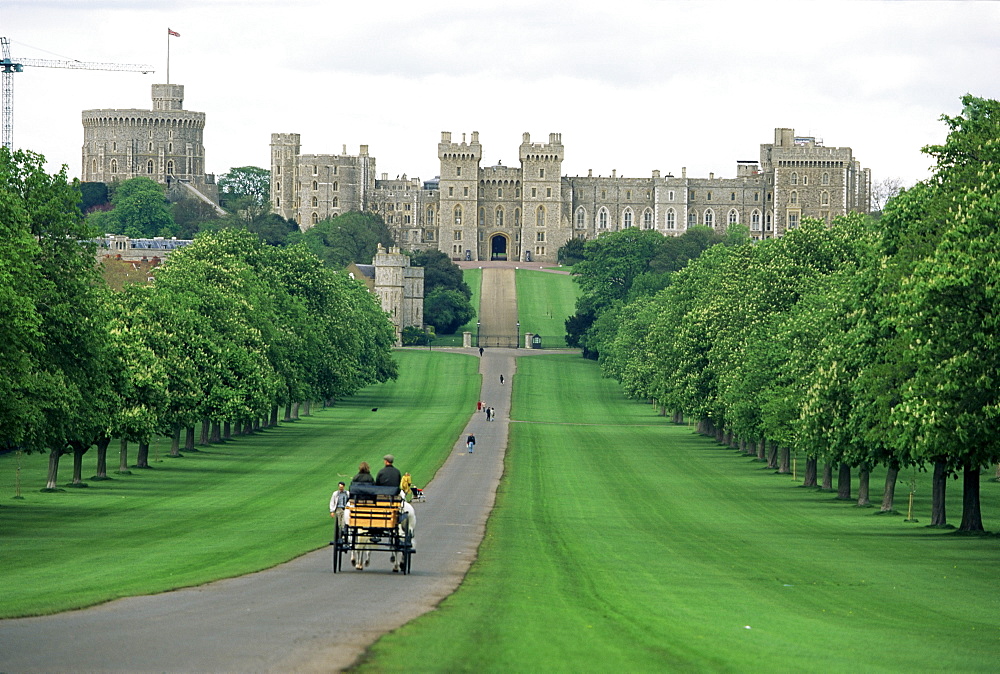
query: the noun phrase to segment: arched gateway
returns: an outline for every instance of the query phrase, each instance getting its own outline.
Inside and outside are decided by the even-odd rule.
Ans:
[[[495,234],[490,239],[490,260],[508,260],[508,239],[506,235],[502,234]]]

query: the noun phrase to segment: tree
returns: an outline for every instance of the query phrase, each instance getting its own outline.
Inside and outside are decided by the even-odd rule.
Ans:
[[[571,266],[581,261],[585,258],[585,240],[580,238],[572,238],[565,243],[557,252],[557,259],[560,264]]]
[[[472,291],[464,280],[462,271],[450,258],[447,254],[439,250],[410,251],[411,266],[424,268],[424,290],[425,296],[438,289],[459,291],[468,299],[472,297]]]
[[[441,334],[454,334],[456,330],[474,317],[475,313],[468,300],[462,293],[452,290],[445,290],[440,288],[426,295],[424,302],[424,321],[435,328],[435,332]]]
[[[165,198],[163,186],[146,177],[137,177],[125,181],[117,185],[111,198],[111,202],[114,207],[109,213],[92,213],[93,224],[99,224],[104,231],[128,236],[132,238],[151,238],[159,236],[168,237],[176,236],[177,229],[171,213],[169,204]]]
[[[889,200],[895,197],[903,191],[904,185],[902,180],[897,177],[887,177],[872,183],[871,190],[872,209],[874,213],[881,214]]]
[[[262,168],[250,166],[232,168],[218,179],[220,204],[224,209],[239,216],[249,225],[270,211],[270,172]]]
[[[291,237],[292,241],[302,240],[309,249],[328,265],[336,269],[342,269],[351,263],[370,264],[380,244],[386,248],[393,245],[392,235],[379,214],[351,212],[318,223],[300,235]]]

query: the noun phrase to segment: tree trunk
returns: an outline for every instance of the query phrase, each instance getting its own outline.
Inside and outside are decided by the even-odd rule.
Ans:
[[[94,479],[99,480],[104,480],[108,479],[107,472],[107,449],[111,441],[111,437],[103,436],[98,439],[96,444],[97,448],[97,459],[96,474]]]
[[[777,469],[778,465],[777,458],[777,444],[772,441],[767,441],[767,462],[768,460],[767,468],[772,469]]]
[[[870,471],[864,467],[859,470],[859,485],[857,505],[860,507],[868,507],[871,505],[870,498]]]
[[[208,418],[204,418],[201,423],[201,431],[199,443],[201,445],[208,445],[210,442],[210,433],[211,423]]]
[[[945,463],[940,460],[934,461],[934,467],[932,479],[932,503],[931,522],[930,526],[947,526],[946,504],[945,501],[947,481],[947,473]]]
[[[292,402],[287,402],[285,408],[284,417],[283,421],[288,422],[292,421]]]
[[[825,491],[832,491],[832,464],[828,462],[824,464],[822,483],[821,489]]]
[[[279,409],[277,405],[271,407],[270,419],[269,426],[274,427],[278,426],[278,419]]]
[[[980,470],[978,466],[974,468],[966,466],[963,472],[963,512],[959,531],[968,532],[984,532],[982,520],[980,497]]]
[[[195,426],[190,426],[186,428],[185,445],[185,451],[197,451],[195,447]]]
[[[790,449],[787,445],[784,445],[779,448],[779,467],[777,472],[780,474],[791,474]]]
[[[87,486],[82,479],[82,464],[83,456],[90,446],[78,441],[76,441],[70,444],[73,450],[73,475],[71,485],[75,487]]]
[[[180,437],[181,429],[179,424],[172,424],[171,443],[169,454],[172,457],[180,457]]]
[[[310,416],[311,412],[311,401],[307,400],[304,404],[304,410],[303,415],[306,416]]]
[[[851,467],[845,463],[841,463],[839,467],[837,490],[837,500],[851,500]]]
[[[817,485],[817,478],[818,460],[814,457],[807,457],[805,473],[803,483],[803,487],[811,487],[815,488]]]
[[[127,458],[128,440],[124,437],[120,440],[119,463],[119,468],[117,472],[120,474],[130,474]]]
[[[891,464],[887,468],[882,504],[879,512],[888,513],[894,511],[894,493],[898,475],[899,469],[897,465]]]
[[[299,413],[300,403],[297,402],[292,405],[292,416],[293,420],[299,420]]]
[[[756,455],[758,460],[765,460],[766,456],[766,447],[764,439],[758,439],[756,446]]]
[[[147,441],[140,440],[138,444],[137,461],[136,467],[146,469],[150,467],[148,462],[149,452],[149,442]]]
[[[223,439],[227,440],[231,439],[232,435],[231,430],[231,422],[227,419],[223,424]]]
[[[59,459],[64,452],[62,449],[51,449],[49,454],[48,471],[46,489],[51,490],[57,489],[56,482],[57,484],[58,469]]]

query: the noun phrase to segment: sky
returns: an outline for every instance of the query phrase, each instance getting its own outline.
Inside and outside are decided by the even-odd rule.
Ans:
[[[539,142],[558,131],[565,147],[564,174],[646,177],[654,170],[692,177],[736,177],[736,161],[758,159],[760,143],[772,143],[775,127],[790,127],[829,146],[850,147],[875,180],[894,178],[908,185],[929,176],[933,160],[919,150],[947,137],[941,114],[959,115],[963,94],[1000,99],[1000,2],[874,0],[773,2],[638,0],[601,1],[447,0],[359,2],[316,0],[4,0],[0,7],[0,34],[10,39],[12,57],[154,65],[155,74],[28,67],[13,76],[13,145],[45,155],[50,173],[67,164],[69,177],[80,177],[83,109],[151,107],[151,84],[168,82],[185,85],[185,109],[206,113],[206,170],[218,175],[240,166],[270,167],[270,133],[300,133],[302,153],[356,154],[366,144],[380,174],[430,179],[439,173],[437,146],[443,132],[480,134],[484,165],[516,165],[523,131]]]

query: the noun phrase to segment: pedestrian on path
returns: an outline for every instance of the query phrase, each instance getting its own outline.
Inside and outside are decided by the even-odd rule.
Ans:
[[[344,527],[344,513],[350,497],[350,492],[346,490],[346,484],[342,481],[338,483],[338,490],[333,493],[330,502],[330,510],[331,516],[336,518],[337,524],[337,532],[342,531]]]
[[[476,441],[474,434],[469,434],[467,440],[467,444],[468,452],[473,453],[474,448]]]
[[[483,347],[479,347],[479,353],[480,357],[482,357],[484,353],[484,349]]]
[[[505,384],[504,383],[504,378],[503,374],[500,374],[499,379],[501,385]]]
[[[478,402],[477,400],[477,411],[481,411],[483,407],[483,403],[480,399]]]

